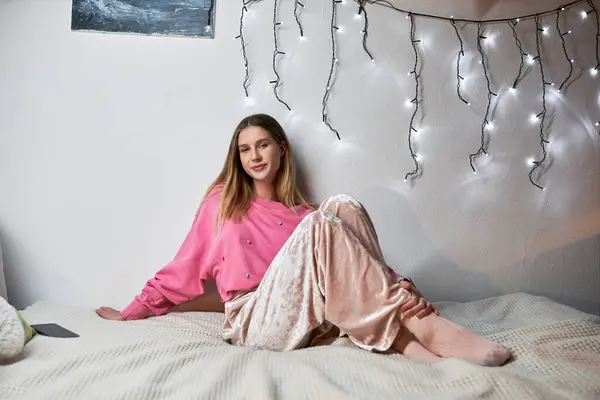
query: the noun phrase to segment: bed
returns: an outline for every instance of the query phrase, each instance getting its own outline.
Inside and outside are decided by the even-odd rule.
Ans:
[[[23,358],[9,365],[0,367],[0,399],[313,399],[546,399],[600,399],[600,317],[586,314],[544,298],[525,294],[515,294],[467,303],[444,302],[435,304],[443,316],[508,346],[514,351],[515,359],[508,365],[497,368],[478,367],[453,358],[434,365],[416,362],[397,354],[381,355],[358,349],[345,338],[339,339],[329,345],[285,353],[270,352],[232,346],[221,341],[220,332],[223,316],[217,313],[175,313],[142,321],[122,322],[101,320],[92,309],[59,306],[39,301],[22,312],[31,323],[55,322],[82,335],[75,339],[53,339],[37,335],[27,346]]]

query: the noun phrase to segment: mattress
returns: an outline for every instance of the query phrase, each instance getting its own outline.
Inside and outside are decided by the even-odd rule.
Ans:
[[[125,322],[101,320],[92,309],[60,306],[40,301],[22,312],[31,323],[55,322],[79,334],[77,339],[53,339],[37,335],[26,347],[26,352],[20,360],[0,368],[0,399],[236,399],[417,399],[600,399],[600,317],[583,313],[545,298],[521,293],[466,303],[436,302],[441,315],[509,347],[516,357],[510,364],[496,368],[475,366],[456,359],[449,359],[433,364],[414,361],[397,354],[374,354],[357,348],[345,337],[328,345],[282,353],[243,348],[227,344],[219,337],[224,315],[215,313],[176,313],[140,321]]]

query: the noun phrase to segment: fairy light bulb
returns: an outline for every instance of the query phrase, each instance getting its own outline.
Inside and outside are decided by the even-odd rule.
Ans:
[[[531,114],[529,119],[531,123],[533,123],[537,122],[538,118],[538,116],[534,114]]]
[[[586,19],[588,15],[586,11],[581,11],[580,14],[582,18],[582,19]]]
[[[409,99],[408,98],[405,102],[405,106],[407,107],[411,107],[412,103],[413,102]]]
[[[527,165],[532,166],[534,165],[535,161],[533,158],[528,158],[527,161]]]
[[[417,161],[422,161],[422,157],[421,154],[417,154],[416,153],[415,158]]]
[[[545,35],[548,35],[549,33],[549,27],[545,26],[547,27],[543,27],[542,29],[542,33]]]
[[[512,87],[509,89],[512,94],[517,94],[517,89],[514,87]]]
[[[596,77],[598,73],[598,69],[596,66],[595,68],[591,68],[590,70],[590,74],[595,77],[595,75]]]
[[[527,55],[527,62],[529,65],[533,65],[535,62],[535,60],[533,56],[531,55]]]
[[[494,130],[494,126],[493,122],[488,122],[485,127],[486,130],[490,131]]]

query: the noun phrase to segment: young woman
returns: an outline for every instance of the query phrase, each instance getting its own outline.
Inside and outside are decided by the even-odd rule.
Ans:
[[[509,350],[440,317],[407,279],[396,274],[385,263],[374,227],[365,209],[353,198],[344,195],[328,198],[316,210],[296,188],[292,148],[280,124],[269,115],[259,114],[242,119],[233,135],[223,170],[210,187],[200,206],[188,236],[172,261],[147,282],[142,292],[121,312],[104,306],[96,311],[101,317],[114,320],[132,320],[161,315],[173,310],[202,310],[203,306],[181,306],[205,293],[205,282],[214,281],[225,311],[224,339],[233,344],[282,351],[310,346],[332,333],[348,336],[357,346],[370,351],[385,352],[392,349],[419,360],[436,361],[448,357],[457,357],[480,365],[499,366],[510,358]]]

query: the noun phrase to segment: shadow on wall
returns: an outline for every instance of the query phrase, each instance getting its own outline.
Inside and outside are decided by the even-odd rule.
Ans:
[[[493,283],[495,271],[487,272],[483,264],[480,271],[466,271],[449,259],[429,240],[412,208],[403,195],[389,188],[379,187],[356,195],[367,209],[376,227],[386,260],[398,273],[411,277],[422,292],[432,301],[449,301],[466,302],[518,292],[525,292],[530,294],[543,296],[585,312],[600,315],[600,259],[598,268],[576,268],[577,272],[584,270],[586,275],[569,276],[569,272],[578,260],[593,259],[600,246],[600,236],[595,236],[559,247],[542,254],[536,254],[531,260],[523,260],[520,264],[505,266],[506,273],[517,271],[522,275],[519,279],[504,279],[498,284]],[[585,282],[591,286],[570,294],[574,287],[579,288]],[[596,298],[582,298],[582,293],[598,293]],[[505,289],[508,284],[514,286],[509,290]]]
[[[7,290],[7,296],[9,303],[18,308],[22,308],[25,304],[24,299],[18,295],[24,292],[24,287],[23,282],[19,281],[18,275],[11,266],[16,265],[20,265],[17,260],[14,259],[14,255],[18,252],[14,251],[17,244],[16,240],[10,240],[12,239],[0,226],[0,241],[2,244],[2,253],[5,279]],[[2,0],[0,0],[0,7],[2,4]]]
[[[489,282],[489,277],[481,272],[466,271],[462,270],[435,247],[422,229],[417,217],[411,210],[412,208],[403,195],[391,189],[383,187],[377,187],[359,195],[358,199],[367,209],[376,228],[387,263],[399,273],[410,277],[424,294],[432,301],[454,301],[463,302],[504,294]]]
[[[527,287],[530,294],[548,297],[558,302],[591,314],[600,315],[600,259],[596,260],[596,265],[584,270],[578,266],[583,260],[593,260],[596,254],[600,253],[600,235],[596,234],[590,237],[566,244],[540,254],[536,254],[534,258],[525,262],[530,276],[524,278],[522,284]],[[561,294],[549,293],[547,287],[561,287]],[[580,290],[574,291],[569,289],[576,288]],[[590,293],[589,298],[583,296]],[[561,265],[556,265],[559,260]],[[511,266],[510,269],[518,269]]]

